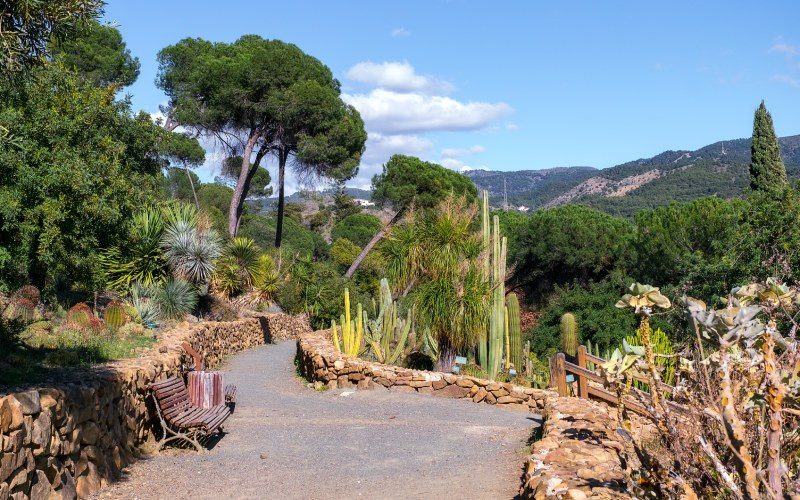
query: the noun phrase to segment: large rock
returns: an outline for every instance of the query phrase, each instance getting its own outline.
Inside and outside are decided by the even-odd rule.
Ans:
[[[0,429],[4,433],[20,428],[23,424],[24,420],[24,415],[22,405],[14,396],[10,395],[0,399]]]
[[[30,415],[38,413],[41,411],[40,399],[39,394],[36,390],[31,390],[24,392],[15,394],[14,396],[19,402],[25,415]]]
[[[469,390],[465,388],[454,385],[449,385],[439,390],[435,390],[432,394],[435,396],[451,398],[460,398],[464,397],[468,394]]]
[[[31,489],[30,496],[30,500],[46,500],[49,498],[51,491],[51,485],[46,474],[42,470],[37,470],[34,477],[33,485]]]

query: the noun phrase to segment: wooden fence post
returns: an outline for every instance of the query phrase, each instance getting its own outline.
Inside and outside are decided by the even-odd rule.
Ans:
[[[558,352],[550,360],[550,388],[556,388],[560,396],[568,396],[566,380],[565,359],[564,353]]]
[[[589,398],[588,391],[588,380],[583,374],[578,374],[578,393],[581,398],[587,399]],[[584,345],[580,345],[577,350],[577,355],[578,365],[582,368],[587,369],[586,347]]]

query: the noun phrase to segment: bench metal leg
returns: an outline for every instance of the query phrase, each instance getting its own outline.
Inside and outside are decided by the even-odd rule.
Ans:
[[[187,441],[195,447],[197,451],[202,452],[206,451],[200,444],[195,437],[197,433],[195,430],[191,430],[185,433],[177,432],[170,428],[164,419],[160,409],[158,401],[155,394],[151,393],[155,403],[156,412],[160,421],[162,429],[162,437],[158,444],[157,450],[160,451],[164,445],[168,442],[180,439]]]

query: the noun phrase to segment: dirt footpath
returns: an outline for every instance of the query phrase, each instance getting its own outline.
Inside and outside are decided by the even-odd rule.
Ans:
[[[532,414],[457,400],[379,390],[355,392],[343,391],[315,392],[296,376],[293,362],[295,347],[294,342],[259,347],[236,356],[225,365],[226,381],[238,385],[236,412],[227,420],[226,433],[207,453],[171,449],[130,466],[122,480],[103,489],[95,498],[148,499],[231,499],[246,498],[291,499],[342,499],[359,498],[382,499],[510,499],[517,494],[532,427],[539,422]]]

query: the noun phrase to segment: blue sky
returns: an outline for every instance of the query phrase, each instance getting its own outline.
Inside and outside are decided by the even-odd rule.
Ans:
[[[380,1],[236,1],[221,2],[135,1],[110,0],[104,19],[117,23],[131,51],[141,60],[141,76],[129,90],[135,108],[155,112],[166,97],[154,85],[157,51],[188,36],[230,42],[249,32],[294,43],[329,66],[342,83],[344,98],[362,112],[370,137],[360,173],[352,185],[365,185],[392,153],[410,154],[457,169],[466,166],[496,170],[538,169],[559,166],[588,165],[602,168],[672,149],[695,149],[718,140],[750,136],[753,111],[764,98],[780,136],[800,133],[800,1],[547,2],[535,1],[487,2],[446,0]],[[202,177],[210,179],[219,157],[210,153]]]

